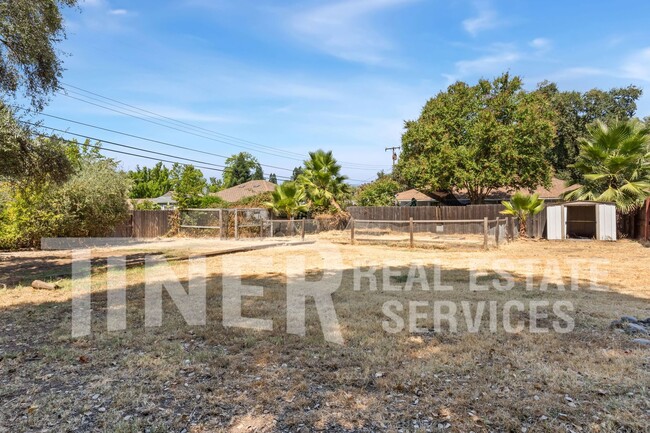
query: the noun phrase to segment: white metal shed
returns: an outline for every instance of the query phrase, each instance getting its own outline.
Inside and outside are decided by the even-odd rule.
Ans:
[[[586,201],[576,201],[548,205],[546,209],[547,231],[547,239],[552,240],[577,239],[590,239],[616,241],[616,204]]]

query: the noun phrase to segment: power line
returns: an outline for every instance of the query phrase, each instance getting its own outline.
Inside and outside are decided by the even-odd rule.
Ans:
[[[225,166],[192,159],[170,154],[163,153],[149,150],[138,147],[115,142],[94,137],[47,126],[24,121],[19,122],[36,127],[40,127],[54,131],[60,132],[66,134],[84,138],[91,140],[116,146],[130,149],[152,154],[183,160],[199,164],[206,164],[212,167],[210,167],[195,165],[195,166],[222,172],[226,171],[230,168]],[[90,146],[92,147],[129,155],[144,157],[148,159],[152,159],[167,162],[178,163],[184,165],[191,165],[175,161],[151,158],[126,152],[123,152],[112,149],[99,146]],[[278,178],[284,180],[290,180],[289,177],[275,175]],[[36,134],[40,136],[47,137],[46,135],[40,134]],[[70,140],[62,139],[67,142],[73,142]]]
[[[179,164],[183,166],[192,166],[197,168],[201,168],[205,170],[210,170],[223,172],[224,171],[216,168],[202,166],[191,164],[187,164],[175,161],[168,160],[164,159],[151,157],[113,149],[111,149],[96,145],[79,143],[73,140],[68,140],[64,138],[59,138],[63,141],[80,146],[85,145],[95,149],[107,151],[116,153],[121,154],[128,155],[151,160],[162,162],[172,163]],[[45,138],[50,138],[48,135],[36,133],[35,135]]]
[[[211,152],[205,151],[158,140],[145,137],[95,125],[44,113],[38,113],[38,114],[52,118],[93,128],[142,140],[167,146],[190,151],[227,159],[229,157]],[[293,170],[291,169],[260,163],[261,166],[280,170],[291,171]],[[30,112],[35,113],[35,111],[17,106],[15,107]]]
[[[156,120],[163,119],[198,130],[206,131],[211,134],[237,141],[268,149],[274,150],[275,153],[257,149],[208,136],[189,131],[141,117],[139,116],[153,117],[148,115],[139,113],[137,115],[128,113],[72,96],[64,92],[59,92],[64,96],[99,107],[161,126],[172,129],[192,135],[251,150],[271,155],[288,159],[303,161],[303,157],[298,153],[264,145],[225,134],[178,120],[113,99],[79,87],[68,84],[64,84],[67,92],[73,93],[83,97],[111,105],[116,106],[115,104],[111,104],[83,94],[67,89],[67,86],[112,102],[131,108],[131,112],[137,111],[154,115]],[[367,164],[339,161],[340,164],[350,169],[363,170],[376,170],[382,167]],[[298,156],[298,159],[287,155],[292,154]],[[283,154],[277,154],[278,151]]]
[[[218,168],[211,168],[211,169],[222,172],[228,169],[226,166],[174,155],[150,150],[139,147],[87,135],[73,132],[69,130],[65,130],[44,125],[21,120],[20,122],[35,127],[40,127],[66,134],[84,138],[116,146],[167,157],[179,159],[199,164],[207,164]],[[48,116],[86,125],[90,125],[85,123],[70,120],[56,116],[48,115]],[[277,178],[283,180],[291,180],[290,177],[275,174]],[[364,180],[348,178],[346,179],[352,182],[357,182],[364,183]],[[160,143],[185,149],[183,146],[179,146],[164,142]],[[126,133],[123,134],[147,140],[146,138]],[[160,161],[171,162],[179,162],[177,161],[169,161],[160,159]],[[135,156],[140,156],[126,152],[125,154]],[[120,153],[116,150],[105,148],[108,150]],[[112,131],[107,128],[97,127],[101,129]],[[196,150],[189,148],[185,148],[189,150]],[[118,130],[113,132],[121,133]],[[159,142],[156,140],[150,140],[150,141]],[[197,152],[206,153],[202,151]],[[24,109],[28,111],[32,110]]]
[[[69,84],[63,83],[66,90],[79,95],[87,97],[88,96],[66,89],[70,87],[85,93],[125,106],[144,113],[150,114],[158,118],[162,118],[175,123],[189,127],[196,130],[201,130],[207,132],[230,139],[276,151],[280,149],[268,146],[222,133],[195,125],[144,109],[100,94]],[[302,155],[298,153],[290,151],[282,150],[283,152],[295,155],[302,158]],[[96,100],[98,99],[90,98]]]
[[[60,93],[67,97],[73,99],[95,106],[141,120],[167,128],[202,138],[221,143],[267,154],[273,156],[286,158],[302,162],[302,159],[279,155],[268,152],[262,151],[248,147],[231,143],[227,141],[204,135],[185,130],[172,126],[132,114],[92,102],[63,93]]]

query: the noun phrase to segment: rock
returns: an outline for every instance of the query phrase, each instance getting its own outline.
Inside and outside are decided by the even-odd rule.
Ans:
[[[621,319],[622,322],[637,323],[638,321],[638,319],[632,316],[622,316]]]
[[[650,346],[650,340],[642,338],[637,338],[632,340],[633,343],[642,344],[640,345]]]
[[[624,323],[620,320],[614,320],[609,324],[610,329],[620,328],[623,324]]]
[[[647,335],[649,333],[647,329],[644,327],[638,324],[634,323],[626,323],[625,328],[626,332],[633,334],[638,333]]]

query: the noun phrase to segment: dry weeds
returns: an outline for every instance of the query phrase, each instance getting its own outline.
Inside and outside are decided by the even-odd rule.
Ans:
[[[106,332],[106,283],[102,269],[95,274],[93,289],[93,336],[73,340],[70,330],[70,282],[59,292],[39,292],[23,286],[0,291],[0,431],[60,431],[175,432],[314,431],[376,431],[641,432],[650,430],[650,349],[633,344],[630,336],[607,329],[610,321],[622,315],[650,316],[648,277],[650,250],[634,243],[520,241],[488,252],[476,251],[387,248],[383,246],[340,246],[344,259],[344,281],[333,297],[346,343],[342,346],[324,342],[314,306],[309,306],[306,338],[286,334],[285,280],[281,271],[296,254],[308,255],[308,268],[317,276],[323,261],[315,254],[319,246],[287,247],[238,254],[256,268],[247,270],[246,283],[265,286],[264,297],[244,299],[244,315],[272,319],[275,327],[270,332],[225,328],[221,325],[221,257],[208,258],[208,326],[188,327],[168,298],[162,328],[143,328],[143,269],[128,269],[128,330],[117,332]],[[435,328],[430,317],[418,323],[426,332],[389,334],[382,329],[384,301],[441,300],[476,302],[480,300],[569,300],[575,304],[575,330],[570,334],[490,331],[469,334],[461,318],[458,333]],[[498,259],[556,260],[566,283],[570,274],[569,259],[609,259],[603,291],[588,290],[586,276],[580,275],[581,290],[525,290],[525,276],[518,273],[516,286],[510,291],[469,292],[468,260]],[[382,264],[386,258],[405,275],[412,260],[422,260],[432,281],[432,260],[442,261],[442,283],[455,285],[452,292],[384,291],[379,277],[379,291],[354,291],[352,266],[358,259],[368,264]],[[186,262],[172,264],[178,276],[186,275]],[[258,258],[273,256],[274,266],[260,266]],[[543,269],[537,266],[533,271],[535,284],[541,282]],[[519,318],[528,325],[527,311]],[[392,281],[403,286],[403,277]]]

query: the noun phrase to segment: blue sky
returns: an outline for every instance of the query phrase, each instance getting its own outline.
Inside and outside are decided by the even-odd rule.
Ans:
[[[154,1],[86,0],[79,8],[66,11],[68,38],[60,47],[69,54],[65,59],[64,83],[244,141],[239,141],[202,130],[196,136],[129,117],[72,98],[93,96],[83,92],[55,96],[44,113],[222,155],[248,150],[264,164],[287,169],[265,168],[265,172],[287,176],[303,154],[318,148],[331,149],[355,184],[373,178],[379,169],[390,169],[390,154],[383,148],[399,145],[404,120],[416,118],[426,100],[455,80],[474,82],[481,77],[491,78],[507,70],[523,77],[528,89],[545,79],[556,82],[562,90],[583,90],[635,84],[645,89],[650,82],[650,2],[572,1],[490,1],[364,0],[330,1],[196,0]],[[43,116],[47,126],[221,165],[223,158],[168,147]],[[650,87],[639,103],[639,117],[650,115]],[[126,169],[155,162],[120,155]],[[218,172],[204,170],[205,176],[221,176]]]

